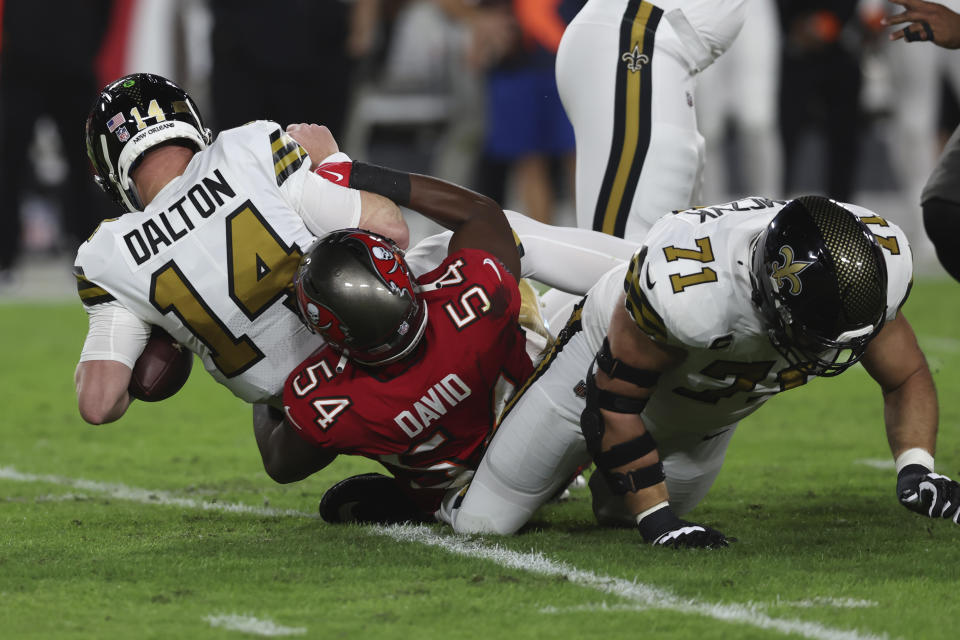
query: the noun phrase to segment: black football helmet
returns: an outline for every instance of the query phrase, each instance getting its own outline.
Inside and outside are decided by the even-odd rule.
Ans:
[[[887,279],[886,264],[878,242],[859,217],[831,199],[817,196],[804,196],[789,202],[759,235],[753,247],[751,276],[754,302],[766,318],[771,342],[791,364],[812,375],[830,376],[839,374],[861,358],[869,342],[882,328],[886,317]]]
[[[86,122],[85,137],[87,152],[95,173],[95,181],[117,204],[128,211],[142,210],[142,203],[130,175],[147,150],[174,139],[199,151],[203,149],[212,141],[212,134],[204,125],[195,103],[183,89],[161,76],[145,73],[137,73],[120,78],[102,89],[92,107]]]
[[[311,330],[322,335],[329,344],[360,364],[374,366],[384,365],[398,360],[411,353],[423,336],[427,323],[427,304],[419,297],[419,288],[411,274],[402,251],[392,240],[374,233],[358,229],[344,229],[322,236],[304,257],[294,278],[294,285],[300,313]]]

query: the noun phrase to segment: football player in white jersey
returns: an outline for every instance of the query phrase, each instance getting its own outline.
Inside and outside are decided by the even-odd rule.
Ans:
[[[270,402],[279,397],[286,374],[323,343],[300,322],[289,286],[302,254],[318,235],[344,227],[359,226],[379,232],[406,246],[408,233],[398,206],[385,198],[336,185],[311,172],[311,167],[338,150],[327,130],[314,126],[291,127],[303,146],[275,122],[259,121],[222,132],[214,142],[192,99],[177,85],[154,74],[133,74],[104,87],[86,120],[86,149],[100,186],[127,212],[118,218],[104,221],[79,250],[74,268],[81,298],[89,315],[89,328],[75,376],[81,417],[95,425],[120,418],[131,401],[127,390],[133,366],[155,324],[202,358],[207,371],[242,399],[251,402]]]
[[[576,133],[576,200],[577,226],[640,242],[651,225],[665,212],[698,204],[703,160],[703,139],[698,131],[694,103],[695,76],[729,48],[744,22],[746,0],[589,0],[565,30],[557,53],[556,74],[560,97]]]
[[[723,205],[681,211],[658,220],[628,266],[614,268],[589,291],[534,374],[509,403],[475,477],[465,492],[449,494],[437,515],[460,532],[513,533],[581,467],[594,459],[598,470],[591,476],[595,512],[602,523],[635,522],[646,542],[684,547],[726,546],[727,536],[709,527],[679,520],[703,498],[717,475],[736,425],[775,394],[804,384],[815,376],[835,376],[859,360],[882,389],[888,442],[897,466],[897,496],[906,507],[931,517],[960,518],[960,484],[933,472],[938,408],[932,377],[910,326],[900,310],[912,283],[911,252],[903,231],[864,208],[809,195],[789,202],[751,198]]]

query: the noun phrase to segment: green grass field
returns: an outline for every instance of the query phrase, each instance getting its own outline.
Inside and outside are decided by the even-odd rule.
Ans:
[[[895,478],[884,434],[879,389],[860,368],[782,395],[740,426],[717,484],[692,516],[740,539],[726,550],[677,552],[642,546],[636,532],[594,527],[586,489],[575,490],[570,501],[546,507],[518,537],[456,537],[440,526],[383,528],[327,525],[314,516],[322,491],[344,476],[378,468],[366,460],[342,458],[312,478],[296,485],[276,486],[263,472],[252,434],[249,408],[196,367],[186,388],[170,400],[152,405],[137,403],[119,423],[92,428],[81,421],[75,407],[72,376],[87,324],[79,303],[0,305],[4,363],[0,376],[0,638],[236,638],[258,636],[329,638],[744,638],[803,637],[833,640],[878,638],[955,639],[960,608],[960,527],[915,516],[896,503]],[[928,355],[942,402],[937,471],[960,477],[960,341],[955,332],[960,311],[960,284],[919,280],[905,309]]]

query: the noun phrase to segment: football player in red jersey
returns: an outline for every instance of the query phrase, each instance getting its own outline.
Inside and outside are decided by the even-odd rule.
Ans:
[[[278,411],[264,408],[255,422],[255,433],[267,473],[280,483],[299,480],[327,465],[338,453],[362,455],[381,462],[393,475],[367,474],[346,479],[329,490],[321,503],[321,515],[329,522],[355,521],[382,522],[431,519],[445,491],[466,483],[479,461],[500,401],[508,389],[533,373],[518,319],[521,299],[515,274],[520,273],[520,258],[515,238],[500,206],[485,196],[425,175],[407,174],[357,162],[327,166],[355,188],[360,185],[411,208],[453,231],[445,260],[435,269],[414,280],[400,248],[384,237],[355,228],[324,235],[303,260],[294,280],[298,303],[303,320],[328,343],[291,373],[284,388],[285,417]]]

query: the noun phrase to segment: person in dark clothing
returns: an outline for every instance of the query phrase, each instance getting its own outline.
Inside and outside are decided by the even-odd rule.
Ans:
[[[316,122],[327,126],[334,135],[343,135],[354,55],[360,53],[354,25],[355,11],[366,6],[364,0],[345,2],[338,0],[275,0],[269,3],[258,0],[212,0],[210,5],[213,17],[212,51],[213,55],[212,91],[214,126],[219,131],[267,117],[284,125],[303,122]]]
[[[780,118],[784,157],[784,184],[786,194],[796,190],[797,150],[801,135],[812,125],[824,133],[826,152],[824,192],[841,201],[851,201],[858,162],[861,132],[858,122],[859,100],[862,78],[860,63],[858,0],[779,0],[784,39],[780,95]]]
[[[35,124],[40,117],[47,116],[53,120],[59,134],[68,171],[64,185],[59,189],[66,248],[73,249],[92,232],[103,217],[108,202],[97,194],[90,181],[82,139],[82,121],[77,121],[77,114],[87,112],[99,89],[94,64],[108,25],[111,5],[110,0],[91,0],[84,2],[64,2],[56,0],[7,0],[2,5],[2,40],[0,44],[0,218],[5,232],[0,235],[0,272],[12,267],[19,253],[21,232],[20,207],[25,184],[29,181],[28,149],[33,137]]]

